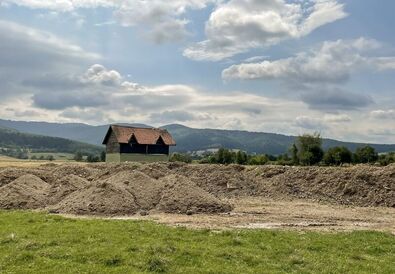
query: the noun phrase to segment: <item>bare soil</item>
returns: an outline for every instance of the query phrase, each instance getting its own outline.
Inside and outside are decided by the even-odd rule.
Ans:
[[[162,163],[144,164],[132,163],[130,164],[92,164],[88,165],[62,164],[47,164],[36,167],[0,168],[0,209],[41,209],[56,213],[95,216],[149,216],[144,218],[154,219],[164,223],[188,225],[200,227],[235,227],[258,228],[285,227],[309,229],[350,229],[364,229],[393,230],[395,226],[395,165],[380,167],[362,165],[350,167],[293,167],[271,166],[248,167],[235,165],[224,166],[218,165],[190,165],[179,163]]]
[[[149,220],[172,226],[181,226],[198,229],[278,229],[307,231],[324,231],[328,232],[364,230],[389,232],[395,235],[395,209],[386,207],[361,207],[338,205],[334,205],[310,202],[303,200],[290,200],[282,201],[265,198],[250,198],[234,199],[230,201],[234,206],[233,212],[217,214],[200,214],[191,216],[176,214],[164,214],[160,212],[154,212],[148,216],[143,217],[137,216],[127,218]],[[74,218],[77,216],[68,216]]]

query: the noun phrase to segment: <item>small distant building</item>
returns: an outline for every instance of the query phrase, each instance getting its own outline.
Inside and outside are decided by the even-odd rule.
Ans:
[[[108,130],[103,142],[106,147],[106,162],[127,162],[125,161],[133,162],[144,161],[148,162],[163,161],[169,161],[169,154],[170,146],[175,146],[176,144],[173,138],[167,130],[155,128],[143,128],[115,125],[111,125]]]

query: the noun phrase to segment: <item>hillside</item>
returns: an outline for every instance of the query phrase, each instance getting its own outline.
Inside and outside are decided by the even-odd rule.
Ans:
[[[21,148],[30,149],[36,152],[53,152],[74,153],[79,150],[85,154],[91,153],[96,155],[102,151],[102,147],[98,146],[75,141],[62,138],[44,136],[26,133],[22,133],[14,129],[0,127],[0,148],[12,149],[17,148]]]
[[[233,130],[201,129],[195,129],[176,124],[163,126],[173,135],[178,145],[172,150],[178,152],[195,151],[213,148],[226,147],[232,149],[242,149],[250,153],[258,153],[279,154],[286,153],[295,140],[295,136],[288,136],[280,134],[257,132],[252,132]],[[15,129],[22,132],[37,134],[55,137],[61,137],[77,141],[96,145],[100,145],[109,125],[94,126],[83,124],[74,123],[66,124],[39,122],[24,122],[18,121],[0,120],[0,126]],[[364,144],[359,143],[345,142],[329,139],[324,139],[324,149],[335,146],[345,146],[352,150]],[[384,152],[395,151],[395,145],[370,144],[379,152]],[[140,124],[130,124],[137,126],[148,126]]]
[[[179,151],[194,151],[204,149],[223,147],[234,149],[241,149],[251,153],[257,153],[280,154],[287,152],[295,141],[296,137],[279,134],[230,130],[204,129],[194,129],[179,125],[167,125],[169,126],[164,126],[174,137],[177,142],[177,147],[175,148]],[[331,139],[323,139],[323,145],[324,149],[336,146],[345,146],[354,152],[356,148],[366,144],[361,143],[343,142]],[[379,153],[386,152],[395,151],[395,145],[375,144],[371,144]]]

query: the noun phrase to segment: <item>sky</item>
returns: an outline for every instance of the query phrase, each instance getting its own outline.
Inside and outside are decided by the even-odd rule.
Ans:
[[[347,141],[386,143],[395,143],[395,15],[395,1],[391,0],[166,0],[0,0],[0,119],[58,122],[80,122],[96,125],[119,122],[148,124],[154,126],[176,123],[192,127],[272,132],[292,135],[320,132],[322,136]]]

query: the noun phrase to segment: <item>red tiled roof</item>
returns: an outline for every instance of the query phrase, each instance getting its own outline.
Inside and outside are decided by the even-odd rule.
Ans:
[[[126,144],[130,142],[133,135],[138,143],[145,145],[152,145],[157,144],[158,139],[161,137],[164,143],[167,145],[173,146],[176,145],[175,141],[167,130],[155,128],[142,128],[122,126],[116,125],[112,125],[109,130],[103,142],[104,145],[107,141],[108,135],[111,130],[114,132],[117,139],[119,143],[123,143]]]

